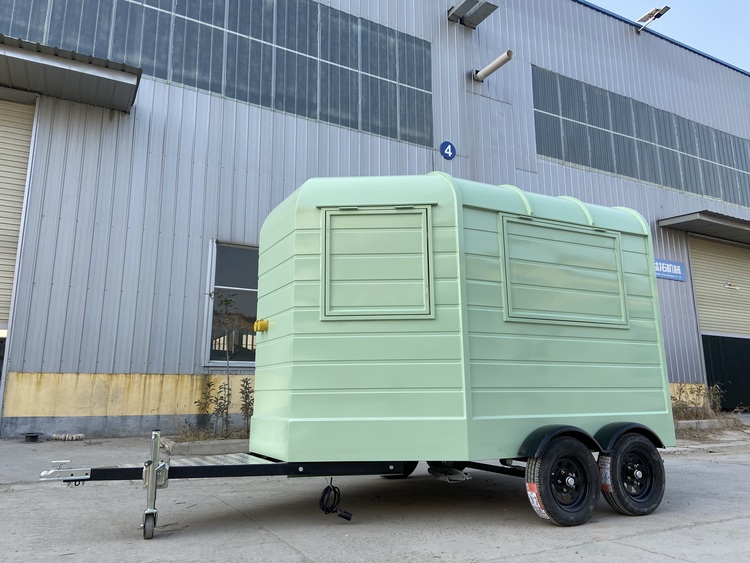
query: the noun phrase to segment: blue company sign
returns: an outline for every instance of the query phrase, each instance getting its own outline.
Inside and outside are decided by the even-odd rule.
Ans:
[[[686,265],[683,263],[657,259],[655,261],[655,267],[656,277],[659,278],[674,280],[684,282],[686,281]]]
[[[456,149],[454,145],[449,141],[444,141],[440,146],[440,152],[443,157],[447,160],[452,160],[456,155]]]

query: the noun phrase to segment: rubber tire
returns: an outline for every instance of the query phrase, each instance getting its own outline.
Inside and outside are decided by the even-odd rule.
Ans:
[[[651,441],[643,435],[635,433],[627,433],[617,439],[610,456],[611,491],[603,491],[604,498],[615,511],[630,516],[642,516],[654,512],[663,499],[666,483],[666,478],[663,461],[657,449]],[[637,469],[642,475],[639,479],[634,473]],[[601,467],[604,456],[600,456]]]
[[[146,514],[144,519],[143,532],[143,538],[148,540],[153,538],[155,525],[155,514]]]
[[[526,468],[527,489],[531,501],[532,490],[536,493],[536,503],[532,500],[532,505],[540,516],[559,526],[574,526],[584,524],[592,517],[600,495],[600,487],[598,467],[588,447],[576,438],[563,435],[549,443],[539,457],[529,459]],[[576,482],[574,486],[567,485],[562,477],[572,475]]]
[[[389,479],[403,479],[409,477],[415,470],[419,462],[417,461],[411,461],[409,462],[404,462],[404,470],[402,473],[398,474],[381,475],[382,478]]]

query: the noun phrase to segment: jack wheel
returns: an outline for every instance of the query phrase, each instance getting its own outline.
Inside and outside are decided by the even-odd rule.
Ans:
[[[143,539],[152,539],[154,534],[155,522],[155,514],[146,514],[144,519],[143,530]]]

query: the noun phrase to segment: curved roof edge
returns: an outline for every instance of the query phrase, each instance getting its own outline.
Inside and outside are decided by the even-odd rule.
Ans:
[[[0,34],[0,86],[14,90],[42,95],[129,112],[134,103],[143,70],[126,64],[103,59],[20,39],[11,38]]]
[[[683,43],[648,28],[642,30],[642,32],[646,32],[662,39],[677,46],[687,50],[744,75],[750,78],[750,72],[742,69]],[[639,24],[624,17],[594,4],[586,0],[572,0],[572,1],[614,18],[635,28],[640,28]]]

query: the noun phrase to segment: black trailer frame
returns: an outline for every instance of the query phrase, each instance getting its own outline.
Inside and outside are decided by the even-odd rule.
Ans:
[[[267,476],[320,476],[325,477],[367,475],[379,475],[389,477],[399,477],[407,475],[409,462],[286,462],[254,456],[257,462],[245,464],[187,466],[170,466],[168,461],[160,459],[161,432],[155,429],[151,435],[150,456],[141,467],[111,467],[77,468],[65,467],[71,460],[52,461],[52,468],[41,472],[40,481],[57,481],[77,485],[90,481],[132,481],[142,479],[147,493],[147,502],[142,521],[143,539],[151,539],[157,522],[156,495],[158,489],[166,488],[171,479],[188,479]],[[448,480],[465,480],[471,477],[461,471],[468,467],[504,474],[524,477],[523,467],[509,465],[504,467],[472,462],[461,463],[461,470],[446,467],[439,475]],[[339,515],[350,520],[351,515],[342,511]],[[331,512],[340,513],[337,508]]]

